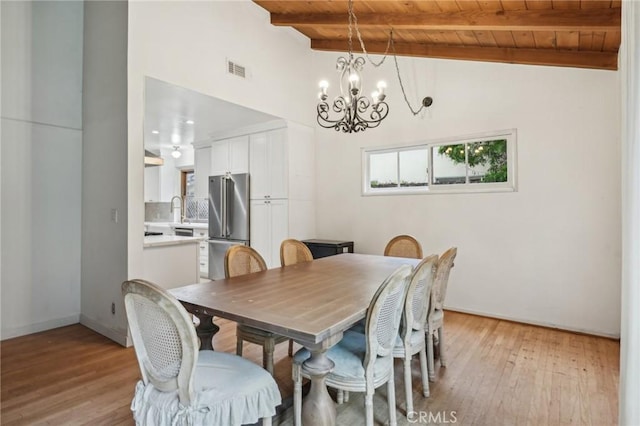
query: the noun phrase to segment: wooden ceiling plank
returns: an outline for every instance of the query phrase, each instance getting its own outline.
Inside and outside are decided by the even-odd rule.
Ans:
[[[578,50],[579,46],[579,31],[570,31],[568,32],[564,31],[560,32],[556,32],[556,40],[557,48],[563,50]]]
[[[612,52],[618,52],[621,41],[621,31],[614,32],[616,31],[610,31],[605,33],[605,38],[603,44],[603,51]]]
[[[552,3],[553,9],[580,9],[580,1],[578,0],[552,0]]]
[[[594,32],[593,35],[593,39],[592,50],[597,51],[603,51],[604,43],[605,38],[606,34],[605,32]]]
[[[490,47],[466,47],[395,43],[395,50],[398,55],[460,60],[467,60],[525,64],[615,70],[617,69],[617,54],[612,52],[589,52],[567,51],[548,49],[521,49]],[[331,51],[346,51],[346,42],[334,42],[330,40],[311,40],[311,49]],[[369,53],[383,53],[386,47],[386,43],[380,42],[366,44]]]
[[[554,31],[537,31],[533,33],[534,40],[535,44],[535,47],[539,49],[555,49],[557,46],[556,36]]]
[[[535,43],[532,31],[515,31],[512,33],[517,48],[530,49],[536,48]]]
[[[524,0],[502,0],[502,4],[503,8],[505,11],[516,10],[525,10],[527,9],[526,4]]]
[[[496,42],[497,47],[504,47],[515,48],[516,46],[513,36],[512,32],[508,31],[495,31],[491,33]]]
[[[516,31],[520,30],[561,31],[579,30],[584,31],[598,31],[619,30],[621,23],[620,8],[609,9],[543,10],[487,11],[471,10],[455,12],[404,14],[400,13],[368,13],[357,15],[358,27],[373,26],[391,26],[395,28],[441,30],[507,30]],[[346,26],[348,21],[347,14],[323,13],[319,14],[307,13],[285,14],[271,13],[271,24],[278,26],[293,26],[297,28],[308,26]]]

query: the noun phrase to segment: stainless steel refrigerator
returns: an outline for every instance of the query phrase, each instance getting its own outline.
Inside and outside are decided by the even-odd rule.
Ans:
[[[249,190],[249,173],[209,176],[209,268],[208,275],[209,279],[224,279],[224,257],[227,249],[233,245],[240,244],[249,245],[250,233],[250,226],[249,211],[250,207]]]

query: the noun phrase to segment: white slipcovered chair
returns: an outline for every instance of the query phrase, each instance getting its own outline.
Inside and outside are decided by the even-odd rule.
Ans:
[[[423,392],[424,397],[429,397],[429,387],[425,336],[425,327],[429,305],[429,301],[432,290],[438,259],[438,255],[431,255],[421,261],[415,268],[409,282],[398,339],[393,350],[393,357],[403,359],[404,369],[404,379],[406,403],[406,414],[408,418],[413,414],[412,377],[411,362],[413,355],[419,354]]]
[[[389,418],[389,425],[396,425],[395,389],[392,351],[395,343],[402,314],[408,279],[412,269],[410,265],[403,265],[388,277],[381,285],[372,299],[367,312],[365,334],[347,330],[341,341],[327,351],[327,356],[335,363],[335,367],[325,378],[327,386],[345,391],[365,392],[366,426],[373,426],[373,397],[375,389],[387,383]],[[294,383],[294,425],[301,425],[301,404],[302,396],[301,387],[302,377],[309,378],[301,367],[303,362],[310,357],[310,352],[305,347],[294,354],[292,372]]]
[[[452,247],[443,253],[439,259],[431,297],[429,312],[427,316],[425,336],[427,345],[427,356],[429,375],[429,380],[434,382],[436,377],[435,372],[434,334],[438,332],[438,343],[440,363],[441,367],[446,367],[446,361],[444,333],[444,315],[443,306],[451,269],[454,265],[454,261],[457,254],[457,247]]]
[[[131,407],[136,425],[238,425],[257,422],[261,417],[264,425],[269,425],[281,398],[277,384],[269,373],[253,363],[235,355],[207,350],[198,351],[199,344],[191,317],[180,303],[166,291],[149,282],[138,280],[124,281],[122,288],[126,312],[142,379],[137,383]]]

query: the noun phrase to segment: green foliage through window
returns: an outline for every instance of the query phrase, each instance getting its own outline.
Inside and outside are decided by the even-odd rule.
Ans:
[[[487,170],[482,177],[481,182],[507,182],[508,177],[507,156],[507,139],[498,139],[465,144],[447,145],[439,146],[438,153],[446,156],[452,160],[456,164],[466,164],[471,168],[478,166],[486,166]]]

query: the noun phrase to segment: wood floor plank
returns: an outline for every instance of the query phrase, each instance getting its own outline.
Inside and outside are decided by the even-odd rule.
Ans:
[[[445,318],[446,351],[449,365],[444,369],[436,361],[437,381],[430,384],[431,398],[423,398],[418,359],[412,362],[414,409],[422,416],[422,424],[449,424],[474,425],[585,425],[604,426],[617,424],[617,391],[619,379],[619,341],[447,311]],[[133,425],[130,406],[135,385],[140,376],[133,348],[124,348],[80,325],[75,325],[0,342],[1,369],[0,422],[4,425]],[[275,376],[284,399],[292,396],[291,360],[287,355],[288,344],[284,343],[275,346]],[[338,407],[338,425],[346,425],[363,423],[364,410],[362,395],[352,393],[349,402]],[[235,353],[235,322],[216,318],[220,331],[213,339],[216,350]],[[398,425],[410,425],[405,416],[405,402],[401,361],[396,359],[396,392]],[[374,400],[376,425],[387,421],[386,391],[384,387],[377,391]],[[245,342],[244,357],[256,363],[262,362],[262,347]],[[293,416],[290,408],[274,421],[274,425],[291,425]]]

